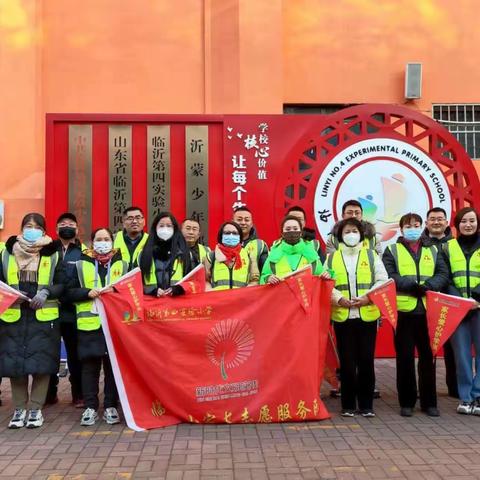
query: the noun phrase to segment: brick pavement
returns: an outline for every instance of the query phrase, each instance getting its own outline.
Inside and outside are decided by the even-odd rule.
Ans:
[[[456,401],[446,396],[443,362],[439,361],[438,375],[440,418],[430,418],[419,412],[412,418],[399,417],[395,393],[395,372],[393,360],[381,360],[377,362],[377,381],[383,396],[375,404],[377,415],[375,419],[334,417],[328,421],[299,424],[242,425],[222,426],[186,424],[148,432],[133,432],[123,425],[109,426],[102,422],[87,428],[79,426],[80,412],[68,404],[68,380],[61,379],[60,404],[45,409],[46,424],[41,429],[12,431],[6,428],[12,410],[6,380],[2,385],[4,406],[0,407],[0,479],[41,479],[46,480],[137,479],[194,480],[200,479],[273,480],[319,479],[323,480],[404,479],[424,480],[445,479],[480,479],[480,417],[460,416],[455,413]],[[335,415],[339,409],[339,400],[326,399],[327,406]]]

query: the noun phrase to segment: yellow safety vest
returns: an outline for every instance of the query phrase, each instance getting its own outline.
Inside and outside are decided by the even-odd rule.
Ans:
[[[362,248],[359,253],[356,269],[356,291],[353,296],[360,297],[364,295],[371,289],[375,282],[375,259],[377,254],[374,250]],[[345,298],[349,300],[352,298],[348,274],[343,258],[342,252],[339,249],[328,256],[327,262],[328,268],[335,272],[335,288],[340,291]],[[380,316],[380,311],[373,303],[359,308],[361,319],[366,322],[376,321]],[[349,312],[349,308],[338,306],[332,306],[332,320],[338,322],[345,322],[348,318]]]
[[[471,254],[467,265],[467,260],[457,240],[455,239],[451,239],[446,243],[445,250],[447,256],[449,260],[454,285],[465,298],[470,297],[470,291],[475,288],[480,284],[480,248]]]
[[[242,248],[240,251],[240,255],[242,260],[242,266],[240,269],[230,268],[223,262],[219,262],[215,260],[215,252],[210,252],[209,260],[212,266],[211,269],[211,285],[213,290],[223,290],[240,288],[248,285],[250,278],[250,257],[246,248]]]
[[[435,246],[426,247],[422,247],[419,267],[412,256],[404,245],[400,243],[396,243],[387,246],[391,253],[395,261],[398,273],[403,277],[411,279],[421,285],[425,283],[425,281],[433,276],[435,271],[435,266],[438,252]],[[419,298],[400,292],[397,295],[397,303],[398,311],[405,312],[411,312],[416,308]],[[426,298],[425,295],[422,299],[424,306],[426,306]]]
[[[201,244],[198,244],[199,250],[199,259],[201,264],[203,261],[208,255],[210,251],[211,250],[207,247]]]
[[[170,285],[174,285],[178,283],[184,276],[184,272],[183,263],[179,258],[176,258],[173,263],[172,274],[170,281]],[[149,274],[144,276],[144,286],[157,286],[156,269],[155,265],[155,261],[153,258]]]
[[[261,255],[265,249],[268,251],[266,244],[263,240],[259,239],[253,239],[249,241],[248,241],[244,247],[242,248],[245,249],[250,254],[251,258],[255,258],[257,261],[257,263],[259,263]]]
[[[102,288],[113,283],[128,271],[128,266],[127,262],[120,260],[116,260],[110,267],[110,276],[106,285],[102,285],[100,275],[95,279],[95,263],[87,260],[80,260],[76,262],[77,273],[81,287],[89,289],[98,288]],[[78,330],[87,331],[97,330],[102,326],[98,314],[92,312],[94,301],[91,299],[75,303],[77,320],[77,326]]]
[[[148,239],[148,234],[144,232],[140,241],[136,247],[134,251],[132,256],[131,256],[127,245],[124,239],[123,231],[119,231],[115,236],[113,248],[120,249],[123,260],[127,262],[130,269],[130,266],[138,265],[138,258],[140,253],[143,249]]]
[[[59,259],[59,254],[57,252],[50,256],[41,256],[39,261],[38,276],[38,281],[37,292],[43,289],[47,289],[52,285],[56,267]],[[7,284],[19,291],[18,266],[14,256],[9,253],[5,248],[2,252],[2,262],[3,274]],[[46,300],[44,307],[35,311],[36,319],[40,321],[52,321],[57,319],[59,315],[57,300]],[[12,323],[18,321],[21,316],[21,310],[20,305],[13,305],[0,315],[0,319],[6,322]]]

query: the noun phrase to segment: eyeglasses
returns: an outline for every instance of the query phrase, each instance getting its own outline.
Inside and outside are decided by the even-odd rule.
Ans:
[[[224,230],[223,235],[238,235],[238,232],[236,231],[225,231]]]
[[[141,221],[144,217],[140,215],[136,215],[138,216],[129,216],[125,218],[125,221],[130,222],[137,221]]]

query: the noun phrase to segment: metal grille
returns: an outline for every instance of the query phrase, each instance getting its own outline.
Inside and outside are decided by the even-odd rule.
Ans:
[[[480,159],[480,104],[433,104],[433,118],[438,122],[448,129],[451,134],[455,136],[459,143],[463,145],[469,156],[473,159]]]

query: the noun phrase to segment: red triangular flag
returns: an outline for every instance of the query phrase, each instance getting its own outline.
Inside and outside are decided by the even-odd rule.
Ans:
[[[459,324],[470,310],[475,303],[474,300],[440,293],[436,292],[428,291],[426,295],[427,303],[426,307],[428,328],[432,351],[435,356],[438,351],[453,333]]]
[[[332,388],[338,390],[339,388],[339,384],[337,374],[336,372],[339,367],[339,362],[338,355],[332,333],[333,332],[329,331],[328,335],[326,351],[324,371],[324,379],[330,384]]]
[[[144,307],[143,286],[141,270],[137,267],[121,277],[109,287],[113,287],[114,290],[122,295],[122,299],[126,301],[130,307],[130,311],[124,312],[124,322],[129,323],[144,320]]]
[[[311,264],[307,266],[299,270],[290,273],[283,277],[288,286],[295,295],[303,309],[307,312],[311,306],[312,279],[313,279]]]
[[[7,310],[17,299],[23,297],[20,292],[16,292],[13,288],[4,283],[0,281],[0,314]]]
[[[368,294],[368,298],[379,308],[382,318],[385,319],[396,329],[398,317],[396,297],[396,289],[394,280],[390,279],[385,283],[378,287],[372,290]]]
[[[203,264],[201,264],[196,267],[190,272],[181,279],[178,283],[180,285],[184,288],[186,294],[192,294],[201,293],[205,292],[206,286],[206,282],[205,269]]]

